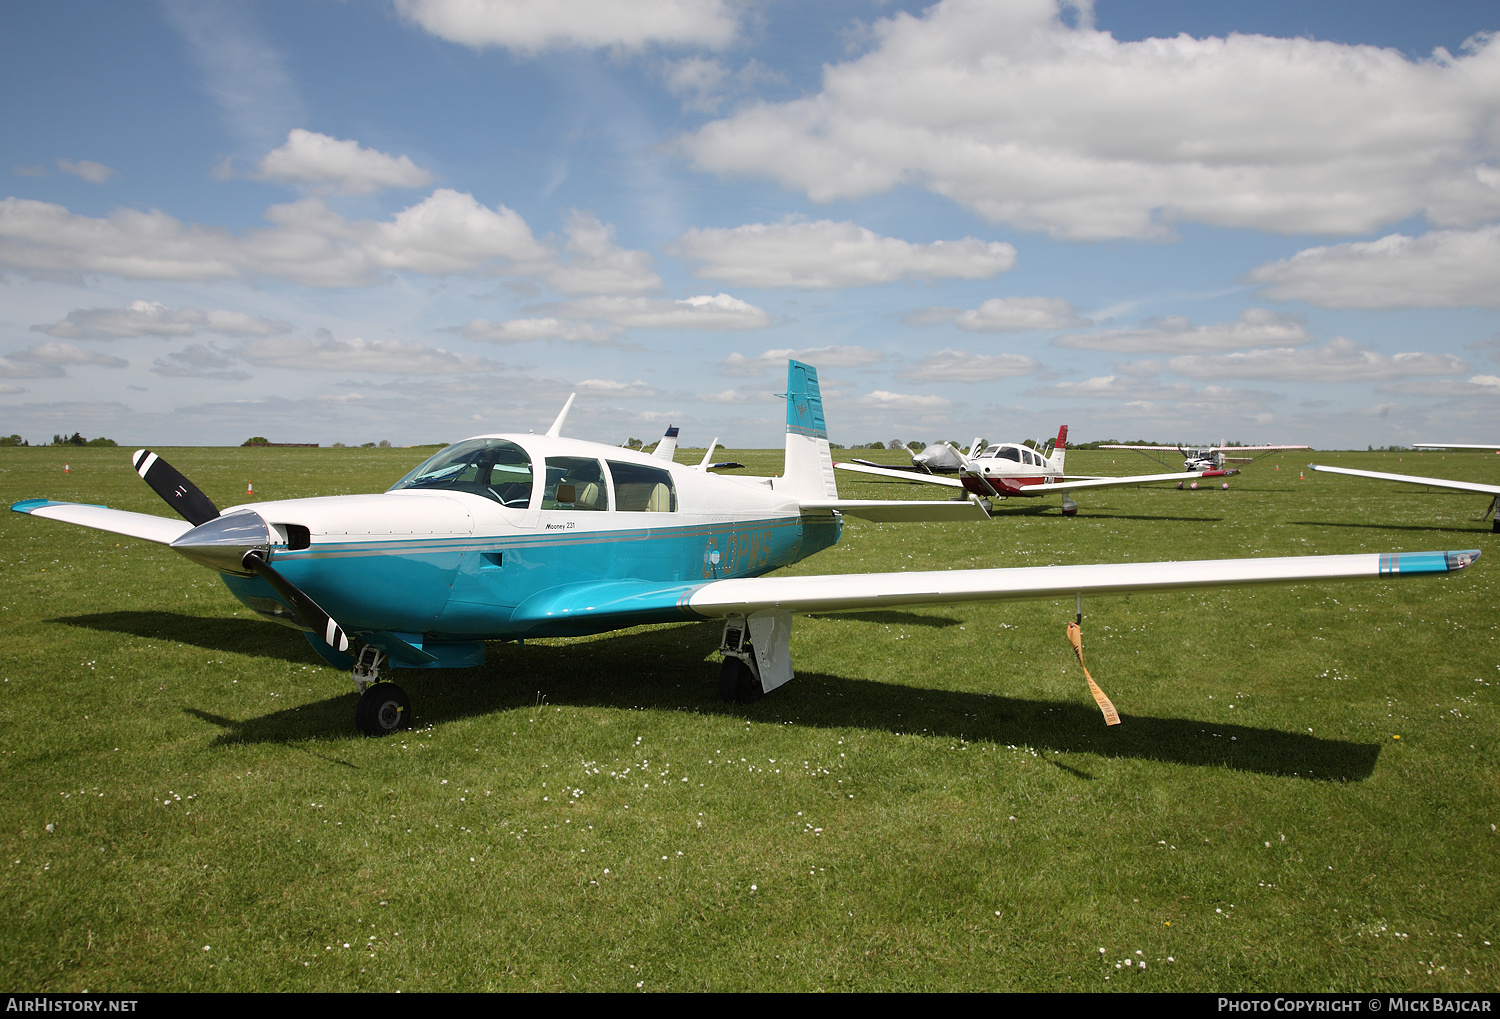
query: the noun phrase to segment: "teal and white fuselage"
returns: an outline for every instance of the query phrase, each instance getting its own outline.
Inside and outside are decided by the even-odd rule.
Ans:
[[[349,631],[382,630],[424,635],[428,650],[433,642],[588,634],[640,623],[701,618],[679,604],[681,595],[709,581],[762,575],[837,543],[842,519],[832,511],[804,515],[798,495],[776,488],[779,480],[718,476],[631,450],[571,439],[531,435],[480,436],[461,445],[523,453],[532,467],[524,503],[509,506],[465,481],[421,483],[421,467],[389,493],[248,504],[225,510],[224,519],[246,511],[264,518],[272,533],[271,560],[279,571],[316,600]],[[263,579],[224,574],[227,585],[249,607],[282,619],[287,611]],[[616,476],[626,474],[667,479],[669,498],[648,509]],[[576,477],[597,474],[595,498],[585,507],[576,481],[571,504],[557,501],[558,477]],[[619,602],[617,613],[578,604],[592,588],[599,602]],[[297,528],[305,529],[306,548],[296,538]]]

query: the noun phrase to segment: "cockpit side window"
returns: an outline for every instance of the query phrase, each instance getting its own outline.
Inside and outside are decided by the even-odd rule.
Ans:
[[[531,460],[526,451],[514,443],[500,439],[471,439],[443,449],[392,486],[391,491],[411,489],[457,491],[480,495],[513,509],[526,509],[530,502],[533,481]]]
[[[1020,462],[1020,457],[1019,450],[1014,447],[1006,446],[998,449],[996,453],[997,457],[1013,461]]]
[[[605,511],[609,509],[608,489],[599,460],[590,458],[572,457],[547,457],[546,462],[546,484],[540,508],[549,510]]]
[[[671,471],[637,464],[609,461],[609,469],[614,481],[618,509],[627,512],[675,512],[679,509]]]

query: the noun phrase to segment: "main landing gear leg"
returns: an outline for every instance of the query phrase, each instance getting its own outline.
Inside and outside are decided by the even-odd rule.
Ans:
[[[384,652],[370,645],[361,645],[351,676],[359,697],[355,711],[356,726],[365,735],[373,737],[385,736],[410,727],[411,721],[411,702],[405,691],[394,683],[379,679],[388,659]]]
[[[759,699],[763,692],[746,619],[740,617],[727,620],[721,641],[720,652],[723,656],[719,679],[720,698],[726,702],[751,703]]]

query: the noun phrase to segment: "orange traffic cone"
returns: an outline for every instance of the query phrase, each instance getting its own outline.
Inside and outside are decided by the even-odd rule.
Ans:
[[[247,481],[247,488],[246,495],[253,495],[253,485]]]
[[[64,469],[65,474],[70,472],[70,465],[65,462]]]

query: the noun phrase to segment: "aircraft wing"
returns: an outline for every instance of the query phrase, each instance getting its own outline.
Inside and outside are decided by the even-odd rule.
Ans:
[[[1185,588],[1443,575],[1462,570],[1479,558],[1479,550],[1239,559],[808,576],[743,578],[667,584],[638,581],[612,581],[565,585],[533,595],[515,609],[511,622],[565,633],[641,624],[744,615],[765,611],[818,612],[977,601],[1043,599]]]
[[[1433,443],[1415,443],[1412,448],[1419,449],[1461,449],[1494,450],[1500,453],[1500,444],[1465,444],[1447,443],[1443,444]]]
[[[1348,475],[1375,479],[1425,485],[1435,487],[1500,496],[1500,486],[1478,483],[1457,481],[1446,479],[1378,472],[1309,464],[1308,466],[1315,471]]]
[[[1479,550],[1447,552],[1398,553],[1011,568],[1004,569],[728,579],[710,582],[686,594],[682,604],[696,615],[719,617],[771,610],[802,612],[996,600],[1012,600],[1199,587],[1302,582],[1440,574],[1462,570],[1479,557]]]
[[[887,467],[859,461],[853,462],[838,462],[833,465],[839,469],[876,476],[885,477],[907,482],[932,484],[949,487],[962,488],[962,482],[952,477],[932,475],[911,467]]]
[[[846,515],[878,522],[967,522],[989,520],[989,514],[975,496],[970,496],[961,500],[934,501],[886,500],[803,500],[800,505],[803,514],[838,511]]]
[[[1021,486],[1019,490],[1024,493],[1037,493],[1138,484],[1161,481],[1179,481],[1195,479],[1207,476],[1214,477],[1228,476],[1239,472],[1235,469],[1223,470],[1188,472],[1181,471],[1160,474],[1118,477],[1106,477]]]
[[[19,501],[11,506],[11,510],[168,545],[194,527],[186,520],[113,509],[98,505],[59,502],[43,499]]]

